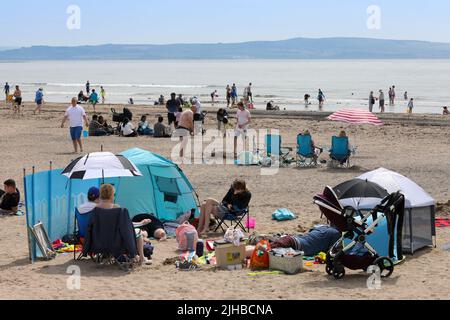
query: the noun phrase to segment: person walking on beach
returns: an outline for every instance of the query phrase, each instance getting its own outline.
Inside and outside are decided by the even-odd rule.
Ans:
[[[248,126],[251,122],[251,115],[249,111],[250,110],[247,110],[242,102],[239,102],[237,106],[238,106],[238,110],[236,114],[237,122],[235,130],[234,145],[234,158],[236,161],[237,157],[237,148],[238,138],[242,136],[245,142],[246,138],[247,140]]]
[[[86,90],[86,92],[88,95],[91,91],[90,90],[90,84],[89,80],[88,80],[85,86]]]
[[[407,109],[408,114],[412,114],[413,112],[414,104],[414,100],[415,99],[411,98],[408,104],[408,111]]]
[[[212,105],[213,106],[214,106],[216,102],[216,98],[218,97],[217,90],[215,90],[215,91],[211,93]]]
[[[101,86],[100,94],[100,96],[101,94],[102,104],[105,104],[106,96],[106,92],[103,86]]]
[[[318,97],[319,105],[319,109],[323,109],[322,108],[324,104],[325,98],[325,96],[322,90],[320,88],[319,90]]]
[[[94,113],[96,113],[96,105],[97,105],[99,100],[98,95],[95,90],[96,89],[92,89],[92,92],[90,96],[89,97],[89,101],[93,106]]]
[[[10,93],[10,87],[8,83],[7,81],[4,87],[5,99],[6,102],[8,99],[8,97]]]
[[[238,98],[238,96],[236,84],[233,84],[231,90],[232,107],[236,105]]]
[[[408,99],[408,93],[409,92],[405,91],[404,96],[404,100],[407,101]]]
[[[228,109],[230,106],[231,100],[232,96],[231,98],[232,91],[230,85],[227,85],[226,89],[226,93],[227,107]]]
[[[171,99],[167,101],[166,106],[168,113],[168,120],[169,128],[172,124],[174,124],[174,128],[176,128],[177,118],[176,120],[176,114],[181,106],[181,102],[180,101],[177,97],[176,93],[172,93],[171,95]]]
[[[195,105],[192,105],[190,109],[184,111],[181,115],[178,127],[177,128],[173,135],[175,137],[179,137],[181,142],[180,151],[180,155],[179,153],[181,159],[184,157],[186,148],[189,141],[190,136],[194,134],[194,113],[196,109]]]
[[[18,85],[17,84],[13,95],[14,101],[14,105],[13,110],[14,108],[14,114],[21,114],[22,98],[22,94],[20,89]]]
[[[244,99],[249,102],[252,103],[253,103],[253,98],[252,87],[252,83],[249,83],[249,86],[245,88],[244,95]]]
[[[35,98],[35,102],[37,106],[35,110],[34,109],[34,113],[35,115],[37,111],[39,115],[40,113],[41,115],[41,109],[44,102],[44,98],[43,89],[41,88],[40,87],[36,93]]]
[[[63,119],[61,124],[61,128],[64,128],[64,124],[68,119],[70,126],[70,133],[73,144],[74,149],[74,153],[78,153],[78,145],[80,148],[80,152],[83,152],[83,149],[81,137],[83,129],[83,120],[87,128],[89,126],[89,122],[85,111],[82,107],[77,104],[77,99],[75,96],[71,101],[71,105],[66,111]]]
[[[376,101],[375,100],[374,94],[373,91],[371,91],[369,97],[369,111],[372,112],[373,112],[373,106],[374,106]]]
[[[383,91],[381,89],[379,92],[379,106],[381,113],[384,113],[385,109],[385,96]]]

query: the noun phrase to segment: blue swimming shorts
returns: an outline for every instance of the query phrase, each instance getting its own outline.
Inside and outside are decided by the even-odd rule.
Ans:
[[[71,127],[70,130],[70,132],[72,140],[80,140],[82,135],[83,127]]]

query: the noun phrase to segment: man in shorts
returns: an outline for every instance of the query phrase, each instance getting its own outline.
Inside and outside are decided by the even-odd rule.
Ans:
[[[238,139],[241,135],[245,140],[247,137],[248,125],[250,124],[251,120],[251,115],[249,111],[245,109],[244,103],[240,102],[238,104],[238,110],[236,115],[237,119],[237,122],[235,130],[234,147],[234,158],[237,159],[237,145]]]
[[[196,105],[192,105],[190,109],[184,111],[181,115],[180,120],[178,126],[173,135],[175,137],[179,137],[181,142],[180,153],[180,158],[184,158],[184,152],[190,137],[194,132],[194,113],[196,109]]]
[[[177,120],[175,114],[181,106],[181,102],[180,101],[177,97],[176,93],[172,93],[171,95],[171,99],[167,101],[166,106],[166,107],[168,111],[168,120],[169,128],[173,123],[174,125],[175,130],[177,126]]]
[[[83,152],[83,148],[82,144],[81,137],[83,130],[83,120],[87,128],[89,126],[89,122],[85,111],[82,107],[77,104],[77,98],[73,97],[71,102],[71,106],[66,110],[61,126],[63,128],[66,121],[69,120],[70,126],[70,133],[73,144],[75,154],[78,153],[78,145],[80,148],[80,152]]]

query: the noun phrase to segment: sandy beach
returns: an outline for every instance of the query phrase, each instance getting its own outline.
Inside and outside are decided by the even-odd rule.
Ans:
[[[313,266],[306,272],[294,276],[278,275],[250,277],[247,270],[237,271],[219,271],[208,268],[199,271],[185,272],[177,271],[174,265],[164,265],[164,260],[177,256],[175,238],[163,243],[155,243],[154,265],[143,267],[127,275],[114,266],[99,270],[91,261],[72,262],[72,255],[60,256],[49,262],[29,263],[25,217],[1,217],[0,222],[0,299],[180,299],[234,300],[241,299],[450,299],[449,261],[450,251],[443,251],[442,246],[450,241],[450,228],[437,228],[437,247],[421,250],[413,256],[408,255],[404,263],[396,267],[393,276],[382,282],[382,290],[368,290],[366,283],[368,275],[362,272],[349,272],[344,280],[336,281],[327,276],[323,266]],[[385,121],[385,127],[351,126],[326,120],[327,113],[288,112],[274,112],[256,111],[252,128],[280,129],[285,145],[295,148],[296,135],[305,129],[310,130],[317,145],[330,145],[331,137],[343,128],[347,131],[353,145],[358,146],[358,152],[352,161],[353,167],[347,170],[322,168],[310,169],[281,168],[275,176],[260,176],[260,168],[213,165],[181,165],[202,200],[210,197],[222,199],[230,183],[237,177],[245,179],[252,194],[251,213],[257,220],[257,231],[261,233],[301,233],[321,221],[319,208],[313,204],[313,196],[321,192],[326,185],[334,186],[368,171],[383,167],[399,172],[416,182],[441,204],[450,200],[450,147],[450,118],[427,115],[384,114],[381,119]],[[59,127],[67,104],[48,104],[41,115],[33,116],[34,104],[26,103],[24,118],[17,118],[0,103],[0,142],[2,153],[0,160],[0,181],[15,178],[23,195],[23,169],[41,171],[49,169],[49,162],[53,160],[53,168],[64,168],[74,157],[67,130]],[[169,157],[175,143],[168,139],[164,141],[147,137],[127,138],[111,137],[91,137],[85,140],[85,153],[99,151],[102,145],[105,151],[118,153],[133,147],[139,147]],[[68,290],[66,284],[68,278],[67,269],[72,264],[80,266],[82,273],[81,290]],[[136,120],[143,114],[148,114],[149,121],[154,124],[156,114],[166,114],[162,108],[136,105],[132,107]],[[271,220],[272,211],[287,207],[300,217],[296,220],[279,223]],[[216,128],[215,112],[211,111],[206,122],[206,128]],[[111,121],[109,106],[99,106],[99,111]],[[436,214],[445,217],[450,215],[448,211]]]

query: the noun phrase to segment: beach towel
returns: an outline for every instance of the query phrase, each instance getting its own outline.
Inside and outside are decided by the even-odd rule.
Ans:
[[[436,218],[436,227],[440,228],[449,227],[450,225],[450,218]]]
[[[277,209],[272,215],[272,219],[278,221],[286,221],[296,219],[296,218],[295,214],[290,211],[289,209],[283,208],[281,209]]]

